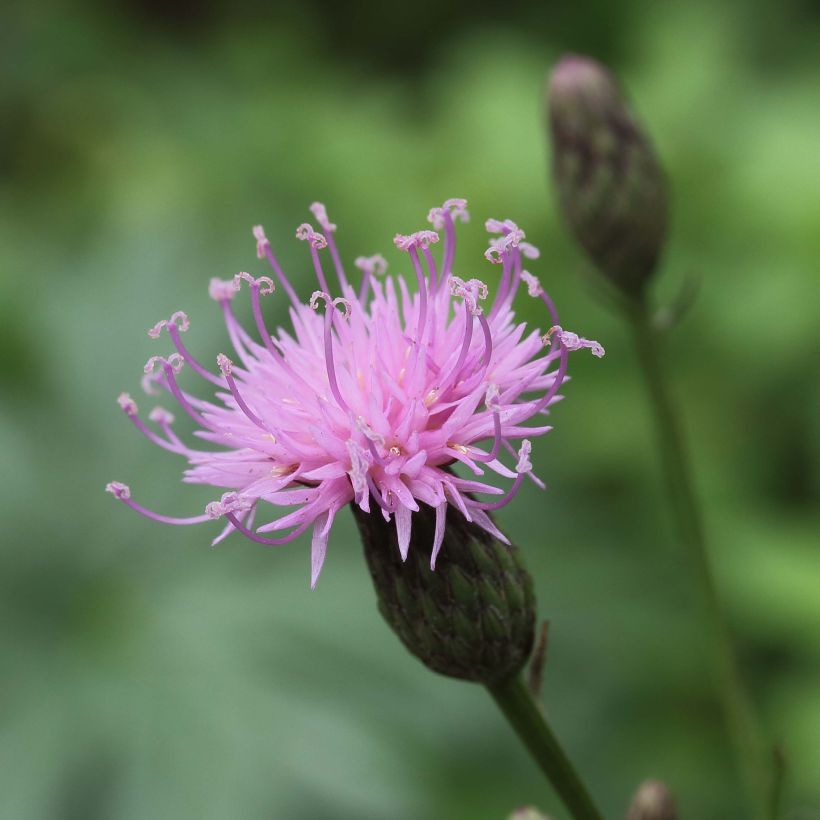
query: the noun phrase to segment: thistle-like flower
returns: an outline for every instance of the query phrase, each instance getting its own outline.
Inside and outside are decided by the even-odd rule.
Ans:
[[[525,477],[543,486],[532,473],[530,440],[552,429],[539,421],[559,396],[571,350],[587,347],[598,357],[604,349],[561,328],[554,306],[534,276],[523,269],[524,258],[537,259],[538,253],[513,221],[488,220],[486,229],[494,235],[484,256],[502,271],[494,300],[482,280],[454,276],[455,222],[467,220],[466,201],[452,198],[427,215],[433,229],[394,237],[394,245],[407,255],[416,290],[403,276],[388,276],[383,256],[359,257],[354,264],[363,273],[357,290],[349,283],[333,237],[336,228],[319,202],[310,207],[322,232],[301,224],[295,234],[307,244],[319,286],[307,304],[301,302],[281,267],[261,226],[254,228],[258,258],[267,260],[290,305],[291,330],[268,330],[260,298],[275,291],[274,279],[242,272],[227,281],[211,280],[210,294],[222,311],[234,358],[219,354],[215,373],[191,354],[180,335],[190,327],[187,315],[180,311],[148,330],[153,339],[167,333],[176,351],[167,356],[153,356],[145,366],[144,389],[150,394],[166,391],[198,426],[195,435],[215,449],[198,449],[184,442],[173,429],[173,416],[161,407],[152,411],[146,424],[128,393],[119,397],[120,407],[151,442],[188,460],[185,482],[207,484],[226,491],[200,515],[180,519],[151,511],[134,500],[127,485],[112,481],[106,489],[142,515],[163,523],[184,525],[224,519],[225,525],[215,544],[236,530],[258,544],[283,545],[312,527],[311,586],[321,573],[332,523],[342,507],[353,503],[359,514],[380,516],[395,527],[397,549],[404,561],[411,541],[412,514],[425,504],[436,512],[429,560],[433,569],[443,541],[448,504],[465,519],[508,544],[487,513],[512,501]],[[545,334],[517,322],[511,305],[523,280],[530,294],[546,303],[550,327]],[[256,335],[243,328],[233,312],[232,301],[243,287],[249,292]],[[179,383],[184,365],[211,385],[213,399],[197,398]],[[295,509],[259,525],[256,514],[270,507]],[[325,249],[330,254],[338,283],[330,286],[322,259]],[[473,475],[460,478],[449,468],[456,461]],[[431,247],[439,243],[443,232],[443,253],[437,259]],[[489,480],[491,472],[503,486]]]

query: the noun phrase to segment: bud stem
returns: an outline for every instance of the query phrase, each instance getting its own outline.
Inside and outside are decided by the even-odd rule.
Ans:
[[[594,804],[587,790],[547,722],[541,709],[520,677],[516,676],[487,687],[491,695],[534,759],[550,781],[574,820],[602,820],[602,816]]]
[[[660,335],[652,325],[646,303],[642,301],[629,313],[637,351],[656,421],[656,431],[665,477],[680,541],[689,553],[700,584],[705,616],[707,620],[714,676],[738,763],[748,794],[751,816],[760,820],[777,817],[768,809],[772,804],[772,773],[767,761],[762,731],[739,672],[734,648],[717,587],[707,547],[702,515],[693,485],[681,425],[665,378],[661,360]]]

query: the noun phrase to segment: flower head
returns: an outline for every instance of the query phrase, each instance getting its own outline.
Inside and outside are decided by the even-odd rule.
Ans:
[[[428,229],[394,237],[395,246],[409,257],[415,288],[402,275],[384,277],[387,263],[379,256],[357,258],[356,264],[364,274],[358,294],[348,282],[332,237],[336,228],[319,202],[310,208],[325,234],[304,223],[296,236],[306,241],[319,285],[307,305],[298,299],[260,226],[253,228],[259,256],[267,258],[291,308],[292,330],[268,331],[260,297],[274,292],[274,280],[242,272],[227,281],[211,280],[209,292],[222,311],[233,353],[218,355],[216,373],[199,362],[181,340],[190,320],[180,311],[150,328],[152,339],[168,334],[176,352],[148,360],[144,385],[148,393],[167,392],[197,426],[196,436],[212,449],[190,446],[173,431],[173,415],[156,407],[145,424],[127,393],[118,402],[132,422],[151,442],[188,460],[184,481],[210,485],[223,491],[201,515],[179,519],[153,512],[133,501],[129,487],[114,481],[107,487],[119,500],[151,519],[171,524],[197,524],[220,518],[226,523],[217,542],[236,530],[257,543],[284,544],[312,529],[312,586],[320,574],[334,518],[348,503],[395,526],[399,554],[406,559],[414,513],[423,504],[434,508],[437,520],[431,557],[433,567],[442,544],[448,504],[489,533],[506,542],[487,513],[512,501],[525,475],[540,484],[532,472],[530,440],[552,428],[533,423],[555,402],[566,375],[569,351],[589,346],[599,356],[601,347],[560,328],[553,303],[533,277],[522,269],[522,257],[535,258],[538,251],[522,242],[525,234],[511,221],[488,221],[487,229],[502,236],[492,239],[486,258],[501,266],[500,282],[492,300],[483,280],[454,276],[455,220],[467,221],[466,201],[454,199],[431,211],[429,219],[444,235]],[[521,282],[548,307],[550,331],[545,335],[516,321],[512,306]],[[251,332],[238,322],[232,304],[241,289],[249,293],[255,329]],[[210,385],[211,398],[199,398],[180,385],[188,368]],[[328,248],[339,286],[329,287],[320,252]],[[282,509],[268,522],[253,526],[257,512]],[[449,468],[459,461],[472,476],[464,479]],[[438,261],[430,248],[442,238],[443,249]]]

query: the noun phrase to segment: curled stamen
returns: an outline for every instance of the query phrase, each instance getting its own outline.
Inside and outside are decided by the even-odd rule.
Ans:
[[[539,297],[544,294],[544,290],[537,277],[536,277],[524,269],[520,275],[521,280],[527,285],[528,294],[532,297]]]
[[[387,263],[382,255],[378,254],[368,257],[361,256],[357,257],[354,263],[356,267],[360,269],[365,275],[372,276],[372,275],[381,276],[385,274],[387,269]]]
[[[488,287],[483,281],[475,278],[471,278],[465,283],[468,288],[472,289],[473,292],[477,294],[478,299],[482,300],[486,300],[489,292]]]
[[[270,248],[270,243],[266,236],[262,225],[255,225],[252,230],[254,238],[257,240],[257,257],[262,260],[266,254],[266,249]]]
[[[511,220],[507,219],[503,220],[499,220],[492,218],[488,218],[485,222],[485,229],[490,233],[507,234],[513,231],[519,230],[517,224]]]
[[[177,311],[167,320],[160,321],[152,328],[148,332],[149,337],[156,339],[160,336],[162,330],[166,327],[178,352],[197,374],[214,384],[221,387],[221,381],[200,364],[198,360],[190,353],[180,337],[180,333],[189,330],[190,322],[187,315],[182,311]]]
[[[342,313],[345,318],[349,318],[352,309],[350,301],[343,297],[338,297],[334,298],[325,292],[317,290],[312,293],[309,303],[309,306],[314,310],[318,310],[320,300],[325,301],[327,307],[338,310]]]
[[[257,289],[260,295],[268,295],[274,292],[275,288],[275,284],[271,278],[266,276],[262,276],[257,278],[246,272],[242,271],[234,275],[233,281],[236,291],[240,290],[242,280],[247,281],[252,289]]]
[[[141,380],[141,387],[144,393],[148,395],[155,396],[161,395],[161,391],[157,386],[162,384],[163,375],[161,371],[155,372],[145,373]]]
[[[234,279],[224,280],[215,277],[210,279],[209,288],[209,296],[217,302],[222,302],[229,301],[233,299],[238,289]]]
[[[530,243],[521,241],[518,246],[520,251],[523,256],[529,259],[535,260],[540,257],[540,250]]]
[[[432,208],[428,215],[428,219],[437,230],[445,229],[445,243],[441,274],[441,282],[446,281],[448,275],[452,270],[455,252],[455,220],[459,219],[463,222],[469,221],[469,215],[466,209],[466,199],[449,199],[439,208]],[[425,256],[431,269],[431,289],[435,292],[439,286],[434,268],[427,252],[425,249]]]
[[[349,318],[352,310],[350,301],[343,297],[337,297],[332,302],[333,307],[338,310],[341,308],[341,312],[345,318]]]
[[[325,292],[329,292],[329,288],[324,274],[319,256],[318,251],[326,247],[328,243],[326,238],[321,234],[317,232],[307,223],[303,223],[296,231],[297,238],[304,241],[308,241],[313,265],[321,290]],[[342,276],[339,281],[344,281]]]
[[[532,471],[533,466],[529,458],[532,448],[531,442],[527,439],[524,439],[518,453],[518,459],[516,467],[516,472],[519,474],[525,474]]]
[[[123,392],[117,397],[117,402],[123,411],[130,416],[136,416],[138,412],[137,403],[131,398],[130,394]]]
[[[314,216],[321,227],[327,232],[335,232],[337,228],[336,224],[330,222],[327,214],[326,207],[323,203],[315,202],[309,206],[309,209]]]
[[[482,308],[478,306],[478,300],[486,299],[488,294],[488,288],[484,283],[477,279],[471,279],[466,281],[457,276],[450,275],[449,285],[451,294],[456,295],[462,298],[470,311],[474,315],[479,315],[483,312]]]
[[[177,311],[167,320],[162,320],[155,324],[152,328],[147,331],[149,337],[156,340],[161,334],[162,330],[167,326],[170,330],[173,326],[183,333],[190,328],[190,322],[186,313],[182,311]]]
[[[584,348],[588,348],[594,356],[599,358],[605,356],[605,350],[597,341],[591,340],[581,337],[570,331],[565,331],[558,325],[554,325],[547,333],[542,336],[542,341],[546,347],[553,343],[553,337],[557,338],[563,347],[570,351],[574,351]]]
[[[165,379],[165,385],[175,398],[186,413],[199,425],[208,429],[213,429],[212,425],[207,422],[202,415],[193,408],[185,395],[178,386],[175,376],[182,368],[183,360],[179,354],[172,354],[167,359],[159,356],[150,357],[144,368],[145,375],[152,375],[156,364],[160,363]]]
[[[118,500],[126,500],[130,498],[130,487],[127,485],[116,481],[112,481],[107,484],[105,488],[106,492],[113,494]]]
[[[449,216],[452,221],[459,220],[464,223],[469,222],[469,214],[466,208],[467,204],[467,200],[462,198],[453,198],[445,200],[442,206],[433,208],[429,211],[427,219],[437,231],[446,228],[446,217]]]
[[[492,263],[499,264],[504,261],[504,256],[514,249],[518,247],[525,235],[523,231],[517,228],[498,238],[492,239],[489,244],[489,248],[484,253],[485,258]]]
[[[229,513],[244,512],[251,508],[254,503],[253,499],[246,498],[235,492],[231,492],[224,493],[220,501],[214,501],[207,504],[205,509],[207,516],[211,519],[215,520],[228,514]]]
[[[333,298],[326,292],[317,290],[312,293],[309,302],[309,306],[314,310],[318,310],[320,300],[324,300],[327,306],[332,306],[333,302]]]
[[[274,282],[268,277],[261,277],[257,279],[245,272],[235,274],[234,280],[239,288],[240,281],[244,280],[249,282],[251,291],[251,301],[252,311],[257,328],[264,345],[272,357],[279,363],[283,362],[272,341],[272,337],[267,328],[261,308],[260,295],[272,293],[274,289]],[[233,343],[239,353],[240,348]]]
[[[402,250],[408,251],[412,248],[427,248],[432,244],[439,242],[439,235],[435,231],[427,230],[421,230],[408,235],[396,234],[394,237],[394,245],[398,248]]]
[[[359,300],[363,304],[367,295],[371,279],[374,275],[379,276],[384,275],[387,269],[387,261],[380,255],[375,255],[368,257],[359,256],[353,264],[362,271],[363,275],[360,287]]]
[[[220,353],[217,357],[217,363],[220,370],[224,376],[228,377],[232,375],[233,362],[224,354]]]
[[[315,201],[309,208],[325,232],[325,236],[336,271],[339,282],[343,292],[344,292],[348,285],[341,260],[333,237],[333,233],[337,228],[336,224],[330,222],[324,204]]]
[[[122,483],[114,481],[107,484],[105,490],[112,494],[118,499],[145,517],[160,523],[175,525],[190,525],[202,523],[210,519],[207,514],[188,518],[179,518],[162,515],[149,510],[131,499],[130,487]]]
[[[152,409],[149,414],[149,420],[162,426],[169,426],[173,424],[174,420],[174,415],[169,411],[164,408],[157,406]]]
[[[167,365],[175,375],[181,371],[184,361],[180,354],[174,353],[167,357],[157,356],[150,357],[144,367],[144,373],[147,375],[154,375],[158,362],[164,369]]]
[[[296,230],[296,237],[303,241],[308,241],[312,249],[319,250],[327,247],[327,240],[324,235],[314,230],[311,225],[307,223],[302,223]]]

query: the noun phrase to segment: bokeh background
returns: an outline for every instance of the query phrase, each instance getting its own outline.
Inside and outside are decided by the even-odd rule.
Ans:
[[[820,331],[820,104],[820,15],[809,0],[759,0],[753,4],[621,2],[477,4],[457,0],[319,5],[143,0],[113,3],[6,0],[0,14],[0,816],[11,819],[278,818],[285,820],[498,820],[522,802],[565,816],[482,689],[436,677],[407,655],[380,618],[350,516],[340,516],[319,587],[310,593],[307,540],[273,551],[236,538],[213,550],[208,545],[218,527],[166,528],[135,516],[102,491],[110,478],[129,482],[144,503],[173,514],[197,514],[211,494],[179,483],[180,464],[142,439],[113,402],[122,389],[138,396],[142,364],[170,343],[149,341],[145,329],[178,308],[193,318],[186,342],[206,361],[228,344],[206,282],[245,269],[262,274],[249,227],[261,221],[302,294],[313,290],[308,254],[292,236],[314,198],[327,202],[345,257],[385,250],[393,264],[392,233],[423,227],[427,209],[450,196],[467,196],[474,219],[464,230],[456,268],[493,280],[482,255],[485,217],[514,218],[544,253],[534,269],[555,297],[566,325],[606,344],[607,358],[573,357],[573,383],[533,456],[550,490],[527,489],[499,520],[525,551],[551,633],[544,697],[554,724],[610,817],[619,817],[636,783],[650,774],[671,784],[686,818],[740,819],[737,785],[705,666],[705,641],[688,563],[674,544],[661,491],[651,423],[627,333],[584,284],[583,261],[562,230],[550,192],[542,107],[544,73],[566,49],[591,53],[617,70],[652,133],[672,179],[674,223],[658,299],[670,299],[690,273],[703,281],[696,305],[670,338],[669,365],[686,421],[717,567],[747,680],[787,760],[787,818],[820,818]],[[271,324],[285,319],[282,299],[267,302]],[[545,318],[523,299],[521,312],[537,324]]]

